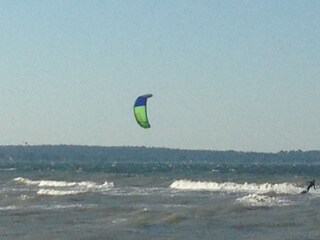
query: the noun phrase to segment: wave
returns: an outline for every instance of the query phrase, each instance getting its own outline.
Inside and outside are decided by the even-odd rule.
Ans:
[[[276,184],[266,183],[261,184],[253,183],[243,183],[243,184],[232,182],[223,182],[225,183],[211,182],[192,181],[188,180],[178,180],[173,182],[170,186],[170,188],[181,190],[200,191],[209,191],[232,192],[241,192],[256,193],[260,193],[260,194],[273,192],[277,194],[299,194],[303,189],[291,183],[274,183]]]
[[[35,186],[40,188],[37,192],[38,195],[60,196],[67,195],[73,195],[88,192],[99,192],[103,191],[108,190],[114,186],[113,182],[105,182],[101,184],[89,181],[73,182],[62,181],[48,180],[32,180],[25,178],[21,177],[13,178],[13,181],[19,184],[23,184],[29,186]]]
[[[15,168],[0,168],[0,171],[14,171],[17,169]]]
[[[24,206],[18,206],[12,205],[8,206],[0,207],[0,212],[3,211],[22,210],[58,210],[63,209],[78,208],[82,208],[84,209],[89,208],[93,208],[98,206],[95,204],[68,204],[64,205],[60,204],[54,204],[52,205],[42,205]]]
[[[77,182],[56,181],[52,180],[35,180],[37,181],[27,179],[22,177],[18,177],[13,179],[15,182],[28,185],[35,185],[41,187],[86,187],[90,188],[105,187],[113,187],[113,183],[111,181],[110,183],[106,182],[105,183],[100,185],[94,182],[87,181]]]
[[[24,200],[33,199],[34,197],[23,194],[18,197],[19,200],[23,200],[24,202]]]
[[[42,195],[55,196],[74,195],[82,193],[88,192],[88,191],[84,189],[82,190],[63,190],[47,189],[39,189],[37,192],[38,195]]]
[[[291,205],[294,203],[288,199],[271,196],[256,194],[249,194],[249,195],[236,199],[236,201],[245,205],[263,207],[282,206],[286,206]]]
[[[18,208],[15,206],[7,206],[3,207],[0,207],[0,211],[16,210]]]

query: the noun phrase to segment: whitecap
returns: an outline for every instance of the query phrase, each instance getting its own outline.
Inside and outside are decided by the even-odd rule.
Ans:
[[[253,206],[257,206],[261,207],[266,206],[264,207],[279,206],[285,206],[293,204],[293,202],[286,199],[282,197],[276,197],[264,195],[256,194],[249,194],[249,195],[236,199],[236,201],[245,205]]]
[[[11,206],[1,207],[0,206],[0,211],[16,210],[18,208],[16,206],[12,205]]]
[[[197,191],[209,191],[232,192],[237,192],[260,193],[265,193],[274,192],[278,194],[298,194],[304,189],[298,187],[291,183],[273,183],[275,184],[267,183],[258,184],[256,183],[250,183],[244,182],[246,183],[225,182],[221,183],[215,182],[189,181],[191,180],[179,180],[173,182],[170,186],[170,188],[182,190]]]
[[[112,223],[116,223],[114,224],[125,222],[128,220],[125,218],[118,218],[120,219],[116,219],[112,220]]]
[[[47,189],[39,189],[37,192],[38,195],[42,195],[55,196],[74,195],[82,193],[87,192],[86,190],[63,190]]]
[[[22,194],[22,196],[21,194],[18,198],[21,200],[26,200],[34,198],[34,197]]]
[[[110,190],[114,186],[113,182],[105,182],[101,184],[89,181],[73,182],[62,181],[48,180],[32,180],[23,177],[19,177],[12,180],[18,183],[18,184],[22,184],[30,186],[35,186],[39,187],[37,194],[40,195],[58,196],[79,194],[87,192],[102,192]]]

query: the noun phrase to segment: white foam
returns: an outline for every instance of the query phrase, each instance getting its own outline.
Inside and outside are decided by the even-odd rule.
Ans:
[[[16,177],[18,178],[14,178],[13,181],[14,181],[21,184],[32,185],[37,185],[38,183],[38,181],[32,181],[28,179],[21,177]]]
[[[77,186],[82,187],[95,188],[100,186],[101,187],[112,187],[114,183],[110,183],[106,182],[101,185],[99,185],[95,183],[90,181],[74,182],[59,181],[49,180],[30,180],[25,178],[19,177],[13,179],[14,181],[22,184],[31,185],[36,185],[40,187],[73,187]]]
[[[274,206],[285,206],[293,204],[294,203],[284,198],[271,196],[256,194],[249,194],[249,195],[236,199],[236,201],[241,203],[245,205],[254,206],[261,206],[259,207],[265,206],[269,207]]]
[[[141,187],[122,187],[120,188],[114,188],[110,191],[103,193],[104,194],[108,195],[110,194],[114,196],[139,196],[158,195],[163,195],[168,193],[168,188],[158,187],[147,187],[149,188]]]
[[[17,169],[15,168],[0,168],[0,171],[14,171]]]
[[[51,205],[35,206],[35,207],[46,210],[56,210],[61,209],[78,208],[93,208],[98,206],[95,204],[71,204],[63,205],[57,204],[55,205]]]
[[[127,219],[125,218],[120,218],[118,219],[112,220],[112,223],[118,224],[117,223],[127,222]]]
[[[0,207],[0,211],[9,211],[26,209],[39,210],[57,210],[61,209],[78,208],[92,208],[98,206],[94,204],[84,204],[86,205],[78,204],[69,204],[65,205],[59,204],[54,204],[52,205],[36,205],[24,207],[22,206],[16,206],[12,205],[4,207]]]
[[[33,197],[26,195],[23,194],[19,196],[19,199],[22,200],[26,200],[34,198],[35,197]]]
[[[8,206],[4,207],[0,207],[0,211],[16,210],[18,208],[15,206]]]
[[[304,189],[299,187],[298,187],[293,184],[289,183],[278,183],[274,184],[266,183],[261,184],[253,183],[243,183],[243,184],[232,182],[225,182],[221,183],[215,182],[207,182],[184,180],[179,180],[173,182],[170,186],[170,188],[182,190],[201,191],[210,191],[233,192],[240,192],[257,193],[261,193],[259,194],[265,193],[274,192],[278,194],[298,194]]]
[[[89,181],[75,182],[60,181],[48,180],[31,180],[19,177],[12,180],[20,184],[24,184],[30,186],[35,186],[41,188],[37,192],[38,195],[62,196],[65,195],[73,195],[88,192],[102,192],[108,190],[113,187],[113,182],[105,182],[101,184]]]
[[[33,206],[34,209],[51,210],[65,209],[74,208],[80,208],[85,207],[81,204],[71,204],[65,205],[56,204],[52,205],[39,205]]]
[[[87,192],[86,190],[63,190],[47,189],[39,189],[37,192],[38,195],[42,195],[55,196],[74,195]]]

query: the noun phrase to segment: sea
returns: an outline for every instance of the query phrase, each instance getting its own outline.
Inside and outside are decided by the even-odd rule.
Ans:
[[[98,166],[94,168],[78,167],[73,169],[49,167],[41,168],[38,163],[32,168],[18,168],[2,166],[0,170],[0,240],[75,239],[120,239],[144,240],[156,239],[188,240],[203,239],[244,239],[248,240],[293,239],[320,239],[320,191],[317,185],[320,174],[320,164],[282,165],[273,164],[263,165],[259,164],[237,165],[233,164],[189,163],[180,164],[167,162],[163,163],[150,161],[146,163],[113,163],[107,168]],[[316,179],[316,189],[312,188],[305,194],[301,194],[311,179]]]

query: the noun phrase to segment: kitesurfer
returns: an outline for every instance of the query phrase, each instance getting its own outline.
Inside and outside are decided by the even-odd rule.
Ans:
[[[308,192],[311,187],[315,187],[313,188],[316,189],[315,186],[315,180],[311,180],[313,181],[308,182],[307,191]]]
[[[309,192],[310,188],[314,187],[314,189],[316,189],[315,186],[315,180],[311,180],[313,181],[309,181],[308,184],[307,189],[301,192],[303,194]]]

